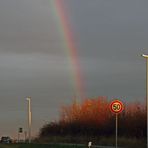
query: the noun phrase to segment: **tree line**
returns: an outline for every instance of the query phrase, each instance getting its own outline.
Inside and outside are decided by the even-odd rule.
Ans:
[[[61,107],[60,117],[59,121],[51,122],[43,126],[40,130],[40,132],[39,137],[58,136],[64,136],[68,135],[75,136],[93,136],[91,137],[100,136],[114,136],[115,134],[115,114],[111,112],[109,108],[110,102],[104,97],[97,97],[99,98],[87,99],[85,100],[80,103],[79,104],[76,100],[70,105]],[[118,125],[119,123],[118,129],[119,135],[124,137],[128,137],[145,138],[146,136],[146,107],[144,104],[136,102],[132,103],[128,103],[124,102],[124,111],[118,115]]]

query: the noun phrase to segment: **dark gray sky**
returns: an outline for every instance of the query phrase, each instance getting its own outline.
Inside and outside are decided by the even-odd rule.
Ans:
[[[27,102],[25,98],[30,95],[32,99],[33,123],[33,133],[37,134],[38,130],[44,123],[49,122],[58,118],[61,105],[71,103],[77,93],[72,85],[72,80],[67,54],[63,45],[66,42],[61,38],[61,34],[59,28],[60,24],[53,12],[54,0],[1,0],[0,3],[0,86],[0,119],[1,123],[0,130],[0,135],[9,135],[17,138],[17,128],[22,127],[27,131]],[[144,101],[145,95],[145,60],[140,56],[143,52],[147,53],[148,46],[148,0],[142,0],[63,0],[64,7],[68,17],[68,20],[71,24],[75,45],[77,48],[79,61],[83,78],[85,90],[85,94],[88,98],[100,96],[106,96],[110,99],[116,97],[128,101]]]

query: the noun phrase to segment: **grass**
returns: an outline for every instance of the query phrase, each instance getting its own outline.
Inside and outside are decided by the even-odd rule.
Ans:
[[[84,142],[83,140],[83,144],[75,144],[67,143],[63,144],[65,143],[60,143],[54,142],[56,143],[51,143],[47,142],[47,144],[36,144],[38,143],[34,144],[0,144],[0,148],[87,148],[87,142]],[[146,139],[127,138],[121,137],[118,140],[118,142],[119,148],[121,147],[122,148],[145,148],[146,146]],[[93,138],[88,140],[92,141],[92,147],[92,148],[96,148],[98,147],[94,146],[93,145],[98,145],[111,146],[115,146],[115,138],[113,137],[99,137],[99,139],[97,139]],[[94,140],[98,140],[97,142]],[[75,142],[78,143],[80,142]]]
[[[77,136],[78,137],[74,136],[75,137],[67,136],[60,137],[58,136],[51,136],[53,137],[48,137],[47,139],[47,137],[44,139],[38,139],[40,140],[35,142],[42,143],[51,143],[49,142],[58,143],[80,143],[86,145],[88,144],[88,141],[92,141],[92,144],[95,145],[113,146],[115,146],[115,137],[101,137],[97,136],[99,137]],[[119,137],[118,140],[118,145],[119,147],[128,148],[145,148],[146,146],[146,137],[145,139],[143,138],[131,138],[123,137]]]
[[[127,148],[140,148],[138,147],[142,148],[146,148],[146,139],[129,138],[121,137],[119,138],[118,139],[118,144],[120,147]],[[105,145],[103,146],[108,145],[115,145],[115,139],[114,137],[110,137],[106,138],[107,137],[101,137],[98,144],[101,145]]]
[[[76,144],[72,145],[68,144],[0,144],[0,148],[85,148],[85,146],[78,145]]]

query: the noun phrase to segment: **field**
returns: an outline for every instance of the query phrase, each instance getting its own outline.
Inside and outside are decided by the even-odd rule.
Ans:
[[[0,144],[0,148],[87,148],[89,147],[85,144]],[[146,146],[143,142],[141,143],[139,143],[135,141],[132,142],[134,143],[129,142],[131,143],[127,145],[125,144],[124,146],[120,146],[117,148],[140,148],[138,147],[143,148],[147,147]],[[113,148],[116,146],[94,146],[93,144],[92,148]]]
[[[87,146],[81,145],[77,145],[75,144],[76,145],[65,144],[67,145],[63,144],[0,144],[0,148],[84,148]]]

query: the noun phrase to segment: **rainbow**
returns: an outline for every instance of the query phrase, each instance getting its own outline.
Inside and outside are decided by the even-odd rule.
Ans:
[[[78,96],[81,98],[79,99],[83,99],[85,98],[84,91],[83,79],[81,70],[79,62],[77,50],[75,44],[73,37],[73,32],[71,28],[70,22],[68,20],[68,16],[67,18],[66,13],[64,8],[63,1],[62,0],[52,0],[50,4],[51,4],[53,11],[53,17],[56,17],[57,22],[59,25],[59,31],[62,39],[64,39],[63,46],[65,49],[71,70],[71,78],[73,82],[73,88],[77,97]]]

